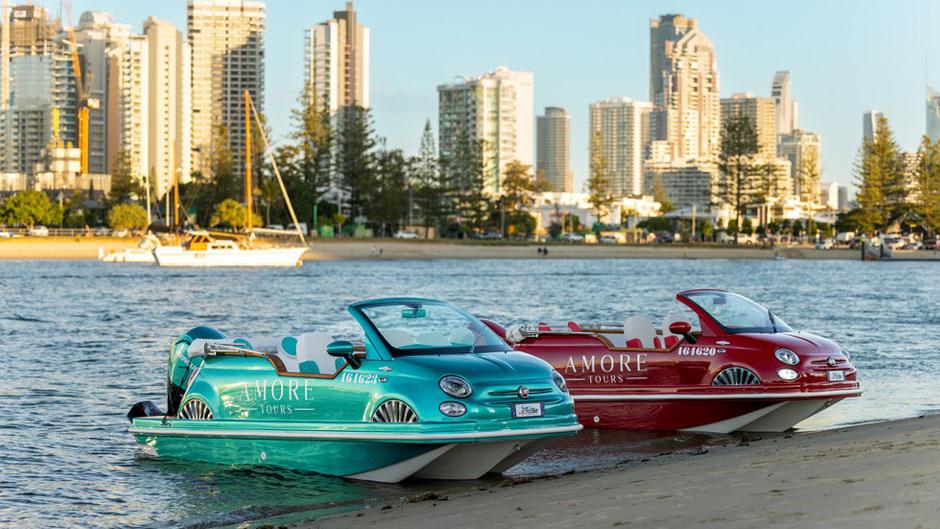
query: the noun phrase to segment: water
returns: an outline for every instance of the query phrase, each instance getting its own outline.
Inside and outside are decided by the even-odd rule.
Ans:
[[[670,307],[673,294],[684,288],[713,287],[735,290],[771,307],[794,327],[833,338],[851,351],[866,388],[865,397],[840,404],[820,414],[804,427],[821,428],[923,414],[940,408],[940,355],[935,334],[940,327],[940,284],[935,263],[865,263],[850,261],[618,261],[614,260],[482,261],[371,261],[309,263],[300,269],[183,271],[133,265],[109,265],[92,262],[0,262],[0,349],[5,367],[0,388],[0,527],[210,527],[301,510],[332,509],[384,501],[442,485],[422,483],[394,486],[360,484],[325,477],[264,469],[234,470],[204,465],[159,461],[146,457],[126,431],[125,412],[138,400],[164,401],[165,364],[170,340],[198,323],[214,326],[227,333],[293,333],[315,329],[344,335],[358,332],[344,308],[354,300],[393,295],[416,295],[450,300],[478,314],[507,323],[536,320],[622,321],[629,313],[648,312],[661,315]],[[576,443],[568,439],[512,471],[518,476],[609,466],[638,453],[664,451],[701,442],[697,437],[585,432]]]

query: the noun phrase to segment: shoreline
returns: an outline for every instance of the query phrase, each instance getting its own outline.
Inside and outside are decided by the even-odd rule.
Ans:
[[[940,489],[940,462],[934,457],[940,445],[940,415],[852,426],[824,431],[729,438],[727,443],[636,461],[623,462],[608,469],[478,486],[459,492],[446,491],[447,485],[427,484],[423,502],[409,498],[360,511],[334,515],[296,525],[302,529],[380,526],[384,529],[418,529],[444,527],[594,528],[599,527],[688,527],[713,528],[774,526],[827,528],[836,525],[867,528],[928,526],[937,513],[936,496]]]
[[[367,239],[363,240],[312,240],[303,261],[345,260],[378,260],[487,259],[705,259],[770,260],[777,254],[786,259],[805,260],[859,260],[859,251],[847,249],[817,250],[809,246],[768,248],[726,245],[699,245],[689,246],[678,244],[646,245],[618,245],[549,243],[545,244],[473,241],[435,240],[406,241],[391,239]],[[0,240],[0,260],[97,260],[100,247],[105,253],[136,247],[138,238],[90,237],[63,237],[25,238]],[[930,251],[897,252],[894,261],[940,261],[940,252]],[[536,250],[544,246],[549,250],[546,256]]]

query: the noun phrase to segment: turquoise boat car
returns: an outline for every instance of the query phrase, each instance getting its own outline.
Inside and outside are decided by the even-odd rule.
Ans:
[[[489,472],[501,472],[524,460],[554,437],[572,435],[581,429],[563,377],[544,361],[514,350],[485,324],[467,312],[445,302],[416,298],[396,298],[357,302],[347,309],[363,330],[361,340],[335,340],[327,333],[315,332],[277,338],[229,338],[213,328],[196,327],[175,341],[169,355],[166,412],[149,402],[138,403],[129,411],[130,433],[159,456],[230,465],[269,465],[370,481],[397,482],[412,476],[433,479],[476,479]]]

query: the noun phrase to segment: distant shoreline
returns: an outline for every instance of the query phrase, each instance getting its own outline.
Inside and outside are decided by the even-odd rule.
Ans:
[[[775,254],[787,259],[832,260],[859,260],[859,251],[846,249],[818,250],[811,247],[780,247],[776,249],[727,245],[699,245],[689,246],[678,244],[625,245],[549,243],[545,244],[455,240],[416,240],[407,241],[391,239],[311,240],[309,250],[304,256],[305,261],[339,260],[396,259],[421,260],[444,259],[707,259],[762,260],[774,259]],[[97,260],[101,248],[106,253],[136,246],[138,239],[105,237],[25,237],[0,240],[0,260]],[[940,261],[940,253],[928,251],[896,252],[896,260],[921,260]],[[537,252],[542,246],[548,249],[547,256]]]

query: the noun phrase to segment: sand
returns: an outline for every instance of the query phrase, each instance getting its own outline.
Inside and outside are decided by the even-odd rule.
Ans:
[[[774,249],[724,245],[690,246],[673,244],[659,245],[549,244],[547,257],[537,252],[539,245],[473,241],[404,241],[385,239],[369,240],[319,240],[311,242],[310,249],[304,256],[304,260],[409,259],[631,259],[772,259],[776,253],[787,259],[828,259],[851,260],[859,259],[858,251],[845,249],[819,250],[806,246]],[[62,259],[67,260],[92,260],[98,258],[100,247],[106,253],[137,246],[138,238],[82,237],[23,237],[11,239],[0,239],[0,260]],[[926,251],[896,252],[896,260],[940,260],[940,253]]]
[[[568,475],[448,495],[446,501],[394,502],[387,506],[306,523],[303,528],[379,527],[383,529],[464,528],[583,528],[620,527],[710,529],[774,527],[813,528],[924,528],[940,526],[940,415],[823,432],[767,436],[742,445],[737,442],[696,452],[657,457],[645,462],[629,462],[608,470]]]

